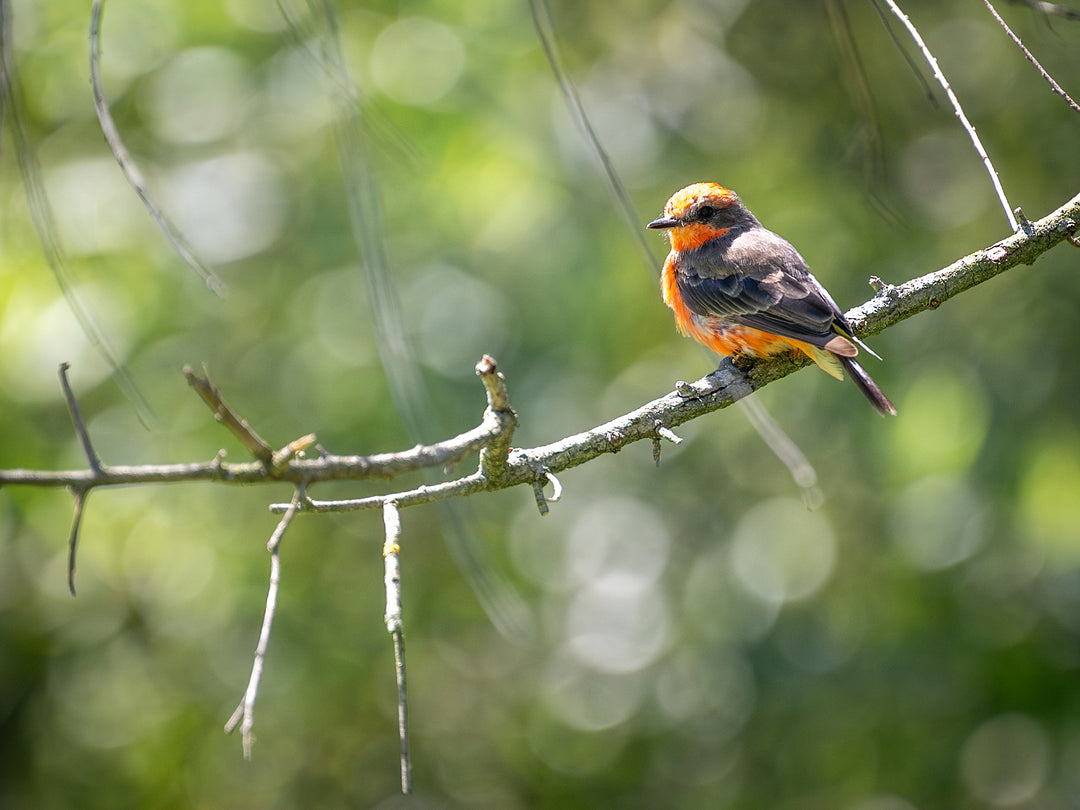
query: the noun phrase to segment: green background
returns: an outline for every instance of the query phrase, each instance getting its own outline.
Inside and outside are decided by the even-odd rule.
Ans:
[[[288,486],[246,488],[193,484],[94,491],[83,526],[75,600],[66,591],[66,544],[72,499],[64,490],[0,489],[0,806],[7,808],[294,808],[307,807],[928,809],[997,807],[1068,808],[1080,803],[1080,317],[1080,252],[1067,246],[875,337],[868,369],[899,408],[900,418],[881,420],[852,387],[810,369],[768,387],[759,397],[816,467],[825,504],[810,513],[787,472],[735,408],[684,425],[657,470],[646,442],[560,475],[565,495],[542,520],[527,487],[474,497],[451,513],[429,505],[403,511],[402,558],[416,795],[399,798],[392,651],[382,623],[382,522],[378,513],[298,517],[283,542],[281,594],[256,713],[254,761],[221,729],[246,685],[265,599],[272,501],[288,500]],[[109,3],[102,42],[104,82],[120,131],[166,211],[231,289],[221,301],[180,261],[125,183],[97,127],[88,78],[89,2],[29,0],[14,3],[13,56],[21,79],[23,123],[55,215],[56,235],[77,289],[154,411],[147,430],[67,307],[35,235],[8,114],[0,154],[0,466],[66,470],[86,466],[55,378],[64,360],[103,461],[142,464],[247,457],[188,388],[179,368],[204,361],[234,407],[275,446],[312,431],[331,453],[387,452],[458,433],[479,422],[485,399],[472,367],[484,352],[497,358],[521,421],[514,445],[532,447],[598,425],[709,371],[713,360],[675,332],[656,285],[665,243],[643,231],[652,258],[646,264],[556,86],[523,1],[339,3],[339,32],[368,148],[358,178],[379,188],[388,268],[401,310],[377,309],[407,336],[424,379],[409,400],[422,416],[419,437],[406,432],[383,367],[333,125],[342,87],[320,43],[326,28],[297,5],[291,29],[273,2]],[[894,19],[890,24],[919,67],[909,68],[870,3],[558,2],[550,9],[569,73],[644,226],[678,187],[709,178],[736,189],[765,225],[789,238],[845,309],[870,297],[869,275],[899,284],[1003,238],[1009,231],[984,169],[950,109]],[[1080,116],[1051,92],[978,3],[905,2],[980,133],[1013,205],[1038,218],[1080,192]],[[1080,97],[1080,26],[1005,4],[1001,11],[1065,89]],[[463,536],[497,590],[489,613],[451,559]],[[317,487],[315,497],[372,495],[422,480]]]

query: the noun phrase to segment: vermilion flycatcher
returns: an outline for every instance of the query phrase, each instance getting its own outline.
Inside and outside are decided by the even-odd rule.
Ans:
[[[734,192],[715,183],[695,183],[675,193],[666,204],[663,216],[649,223],[647,228],[666,229],[671,246],[661,277],[663,300],[673,310],[678,330],[723,356],[742,354],[759,357],[790,351],[804,353],[830,375],[842,380],[845,368],[858,388],[881,414],[897,414],[894,406],[855,359],[859,346],[878,357],[856,338],[847,319],[826,290],[809,271],[807,263],[789,242],[761,225]]]

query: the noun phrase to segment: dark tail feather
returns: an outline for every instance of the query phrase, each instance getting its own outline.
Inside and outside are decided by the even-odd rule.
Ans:
[[[855,384],[877,411],[883,415],[897,415],[896,408],[880,389],[866,371],[851,357],[838,356],[839,360],[847,370]]]

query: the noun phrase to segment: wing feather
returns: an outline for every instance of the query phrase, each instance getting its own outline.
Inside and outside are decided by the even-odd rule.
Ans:
[[[765,229],[756,229],[727,238],[714,240],[696,250],[684,252],[677,274],[678,288],[689,308],[700,317],[718,317],[770,333],[823,347],[833,341],[829,349],[840,354],[848,354],[847,342],[854,355],[855,346],[844,339],[853,336],[849,325],[833,299],[808,271],[805,261],[787,241]]]

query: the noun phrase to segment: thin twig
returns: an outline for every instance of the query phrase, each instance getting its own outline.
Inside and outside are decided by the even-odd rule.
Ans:
[[[995,19],[1014,43],[1021,51],[1025,57],[1039,72],[1054,92],[1063,97],[1074,111],[1080,112],[1080,106],[1069,96],[1031,53],[998,13],[990,0],[984,0],[985,5]]]
[[[224,726],[225,733],[232,733],[240,722],[244,759],[251,760],[253,738],[254,709],[275,611],[280,579],[280,563],[279,546],[283,536],[304,497],[305,484],[301,483],[296,489],[289,507],[278,523],[267,544],[271,557],[270,575],[263,620],[247,689],[237,708]]]
[[[66,361],[59,365],[59,377],[62,390],[73,424],[76,433],[81,443],[91,471],[100,474],[103,470],[100,460],[95,451],[87,429],[81,415],[80,409],[68,379],[67,372],[70,366]]]
[[[976,131],[967,118],[945,75],[941,70],[936,59],[925,44],[918,30],[894,0],[884,0],[893,12],[903,23],[922,52],[925,59],[930,66],[935,77],[944,90],[952,105],[955,113],[968,134],[976,151],[984,163],[992,183],[1005,212],[1008,223],[1014,233],[1018,230],[1018,225],[999,179],[998,175]]]
[[[91,82],[94,104],[103,134],[116,160],[129,183],[181,259],[203,279],[209,289],[220,297],[226,297],[227,286],[212,270],[199,260],[191,246],[179,231],[169,220],[151,195],[143,176],[126,148],[110,112],[103,85],[100,67],[100,34],[103,11],[103,0],[93,0],[89,33]]]
[[[663,424],[662,420],[657,420],[655,424],[656,430],[656,434],[652,440],[654,465],[659,468],[661,461],[661,439],[664,439],[676,445],[681,444],[683,440]]]
[[[401,508],[427,503],[432,503],[504,487],[500,486],[493,487],[488,479],[479,471],[469,475],[449,481],[431,485],[421,485],[413,489],[386,494],[354,499],[330,500],[307,499],[301,506],[302,512],[329,512],[358,511],[381,508],[387,500],[392,500]],[[284,512],[288,504],[274,503],[269,505],[269,510],[274,513]],[[507,478],[499,479],[507,486],[523,483],[515,476],[513,484],[505,484]]]
[[[74,508],[68,543],[68,580],[69,590],[72,596],[76,596],[75,579],[77,543],[86,501],[89,495],[89,489],[76,489],[74,493]]]
[[[407,696],[401,580],[398,557],[400,549],[399,543],[401,530],[400,513],[396,503],[388,499],[383,506],[385,537],[383,550],[384,562],[384,581],[386,596],[385,623],[393,641],[397,690],[398,724],[400,747],[400,770],[401,790],[403,794],[411,794],[411,764],[409,750]]]
[[[70,384],[67,373],[70,367],[66,361],[59,365],[58,374],[62,391],[76,434],[79,439],[92,474],[101,475],[105,470],[95,450],[76,398]],[[72,487],[74,499],[74,508],[68,543],[68,580],[69,590],[72,596],[76,596],[75,578],[78,538],[86,501],[90,490],[89,486]]]
[[[248,423],[229,407],[220,391],[209,378],[208,371],[204,368],[204,377],[199,377],[190,365],[184,365],[183,373],[189,384],[199,395],[212,411],[216,420],[230,430],[252,454],[269,470],[274,470],[274,449],[252,429]]]
[[[543,487],[545,481],[540,478],[536,478],[532,483],[536,505],[541,516],[546,516],[550,511]]]
[[[652,462],[660,468],[660,441],[662,437],[673,444],[683,444],[683,438],[676,435],[674,431],[670,428],[665,427],[662,419],[657,419],[656,423],[657,429],[657,435],[652,436]]]
[[[662,438],[676,445],[681,444],[683,439],[661,423],[656,424],[656,430],[658,438]]]
[[[534,496],[540,516],[546,516],[550,512],[548,504],[558,502],[562,495],[562,485],[556,476],[549,470],[542,468],[535,477],[533,483]],[[553,490],[551,496],[547,496],[544,491],[545,483],[551,483]]]

